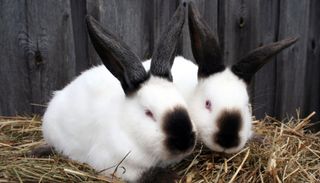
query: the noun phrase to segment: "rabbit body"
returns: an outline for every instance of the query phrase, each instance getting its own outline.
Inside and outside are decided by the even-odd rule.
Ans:
[[[125,179],[134,179],[140,173],[131,173],[132,169],[138,172],[156,163],[158,159],[138,148],[136,142],[132,141],[126,130],[131,130],[122,123],[126,122],[122,120],[124,113],[123,104],[125,100],[125,96],[119,83],[104,66],[97,66],[85,72],[62,90],[55,93],[43,118],[43,132],[45,140],[58,151],[71,158],[78,161],[87,163],[97,170],[109,169],[103,172],[108,175],[112,175],[115,166],[124,158],[127,153],[131,152],[126,159],[121,165],[126,168]]]
[[[61,91],[56,91],[43,118],[43,132],[45,141],[59,152],[69,157],[74,160],[87,163],[95,169],[102,172],[106,175],[110,175],[115,171],[115,167],[124,159],[124,160],[119,166],[125,169],[119,168],[115,175],[121,177],[125,180],[135,180],[146,170],[151,167],[159,165],[164,166],[171,163],[179,161],[185,156],[183,153],[174,157],[167,153],[162,144],[165,139],[165,135],[159,129],[161,125],[145,117],[144,113],[139,111],[137,106],[152,105],[148,107],[153,109],[159,115],[158,118],[165,115],[165,110],[176,104],[180,106],[186,106],[183,99],[175,90],[172,84],[163,79],[155,77],[149,80],[141,90],[136,94],[138,99],[126,99],[125,95],[118,80],[103,66],[97,66],[83,73]],[[155,99],[154,95],[159,95]]]
[[[108,176],[114,175],[127,181],[134,182],[141,180],[148,181],[148,176],[141,177],[156,169],[181,160],[185,156],[191,153],[194,148],[196,140],[196,130],[189,116],[187,105],[183,97],[178,91],[172,82],[171,73],[171,68],[178,42],[185,19],[186,9],[186,3],[181,3],[162,35],[153,54],[150,70],[147,72],[144,68],[139,57],[134,53],[130,49],[125,43],[110,32],[102,27],[99,22],[90,16],[86,16],[87,29],[92,44],[101,59],[103,65],[92,68],[84,72],[62,90],[55,92],[44,115],[42,129],[45,141],[57,151],[74,160],[88,164],[98,171]]]
[[[196,130],[193,123],[190,119],[186,102],[171,81],[171,64],[173,60],[179,36],[184,23],[186,8],[186,4],[182,3],[170,21],[155,50],[151,64],[150,70],[147,74],[140,60],[130,49],[126,44],[100,25],[93,17],[87,16],[86,21],[90,39],[101,60],[104,65],[91,68],[83,73],[63,89],[55,93],[44,115],[42,129],[44,138],[48,144],[60,153],[74,160],[88,164],[98,171],[110,176],[114,175],[127,181],[134,182],[141,180],[148,181],[143,177],[144,173],[157,167],[163,167],[180,160],[192,152],[196,141]]]

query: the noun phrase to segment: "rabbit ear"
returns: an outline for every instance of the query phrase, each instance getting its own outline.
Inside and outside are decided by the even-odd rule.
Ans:
[[[271,57],[275,55],[284,49],[295,43],[298,39],[299,38],[288,38],[283,40],[263,46],[255,49],[249,53],[246,57],[242,58],[239,62],[232,66],[232,70],[236,75],[242,79],[248,84],[250,83],[251,79],[256,72],[265,64],[269,61]]]
[[[148,75],[145,70],[138,56],[134,54],[126,44],[115,36],[102,27],[93,17],[88,15],[86,19],[89,36],[94,47],[101,59],[106,68],[119,80],[126,95],[130,94],[137,90],[144,81],[148,79]]]
[[[184,1],[177,9],[166,28],[159,39],[156,47],[153,53],[150,70],[150,73],[153,75],[165,78],[169,80],[170,81],[172,81],[171,69],[176,53],[178,43],[181,34],[185,19],[186,8],[186,4]]]
[[[218,42],[213,33],[209,28],[205,21],[201,18],[199,13],[194,3],[190,2],[189,7],[189,17],[188,15],[191,43],[193,55],[196,61],[199,68],[198,71],[198,77],[207,77],[213,74],[224,70],[225,68],[223,63],[221,51]]]

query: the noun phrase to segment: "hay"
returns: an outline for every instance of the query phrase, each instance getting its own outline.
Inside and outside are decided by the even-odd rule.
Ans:
[[[313,113],[304,119],[296,119],[292,118],[281,122],[271,117],[267,117],[263,120],[259,121],[254,121],[255,136],[241,152],[233,155],[229,155],[213,153],[200,143],[191,156],[187,157],[184,161],[171,168],[180,176],[179,182],[197,182],[195,183],[217,182],[319,182],[320,178],[320,133],[306,133],[304,129],[309,126],[310,118],[315,114]],[[40,126],[41,126],[40,118],[36,116],[34,117],[0,117],[0,182],[79,182],[83,181],[96,182],[112,182],[111,178],[101,176],[95,171],[87,165],[74,162],[69,160],[64,157],[57,155],[47,158],[32,158],[27,156],[31,149],[43,143]],[[118,182],[118,180],[114,179],[112,180]]]

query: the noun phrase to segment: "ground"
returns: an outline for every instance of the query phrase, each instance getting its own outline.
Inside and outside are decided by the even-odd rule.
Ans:
[[[180,176],[179,182],[193,182],[197,183],[204,182],[318,182],[320,179],[320,133],[311,133],[304,130],[309,126],[310,118],[315,114],[313,113],[301,120],[299,116],[280,121],[268,116],[264,119],[259,121],[257,120],[253,123],[255,134],[243,150],[236,154],[229,155],[216,153],[212,152],[199,143],[194,153],[179,164],[169,167]],[[50,157],[38,158],[31,157],[29,154],[31,150],[40,145],[44,144],[41,132],[41,118],[37,116],[32,117],[0,117],[0,182],[78,182],[82,181],[99,182],[120,182],[114,178],[101,176],[87,165],[78,163],[56,154]]]

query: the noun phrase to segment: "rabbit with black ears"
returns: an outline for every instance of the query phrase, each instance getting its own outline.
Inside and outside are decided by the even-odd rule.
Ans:
[[[191,153],[195,145],[196,137],[196,131],[187,111],[187,104],[173,84],[170,70],[174,59],[178,40],[184,23],[186,9],[185,4],[179,6],[162,35],[153,55],[150,71],[147,73],[143,67],[140,60],[129,48],[126,44],[101,27],[98,22],[88,15],[86,20],[89,36],[94,47],[104,64],[90,69],[83,73],[63,89],[56,92],[49,104],[44,116],[42,129],[45,141],[58,152],[74,160],[88,164],[105,175],[110,175],[114,173],[118,177],[128,181],[138,181],[143,173],[149,169],[158,166],[162,167],[179,160]]]
[[[189,5],[189,12],[188,17],[191,42],[193,55],[198,66],[197,76],[198,82],[189,101],[190,111],[192,118],[195,122],[201,138],[204,143],[211,149],[218,152],[233,153],[238,151],[243,148],[245,144],[252,134],[251,126],[252,122],[252,113],[247,88],[254,74],[275,55],[296,42],[298,38],[289,38],[257,48],[251,51],[249,54],[242,58],[235,64],[230,67],[225,66],[223,62],[222,53],[217,41],[214,35],[200,16],[192,1]]]
[[[247,89],[251,79],[255,73],[275,55],[296,42],[298,38],[289,38],[257,48],[241,59],[235,64],[230,67],[224,65],[221,51],[217,40],[205,22],[200,16],[193,2],[189,2],[188,14],[188,18],[192,50],[195,59],[196,65],[182,57],[176,57],[172,69],[172,73],[175,84],[188,103],[191,117],[195,124],[199,133],[199,137],[204,143],[208,147],[213,151],[229,153],[234,153],[242,149],[252,134],[251,124],[252,122],[252,114],[250,106],[249,95]],[[145,68],[149,68],[150,60],[144,63]]]

